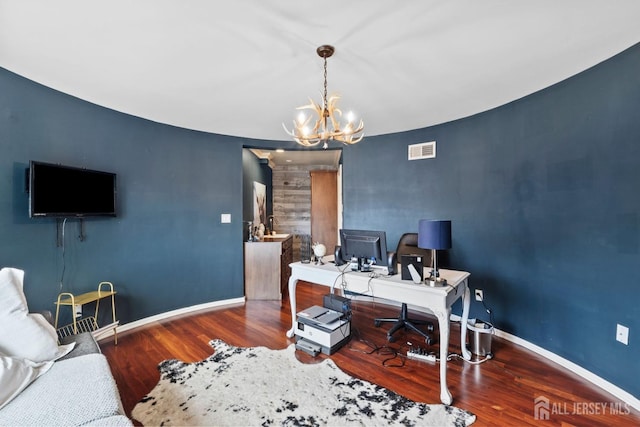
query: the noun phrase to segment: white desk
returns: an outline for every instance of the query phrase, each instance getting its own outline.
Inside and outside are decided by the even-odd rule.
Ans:
[[[463,312],[461,322],[461,346],[463,357],[469,361],[471,354],[466,348],[467,321],[470,302],[470,295],[467,282],[470,274],[466,272],[451,270],[439,270],[441,276],[447,280],[449,286],[441,287],[432,287],[423,284],[417,285],[411,281],[401,280],[399,273],[393,276],[381,275],[373,279],[369,277],[369,273],[352,272],[346,265],[338,267],[332,263],[328,262],[323,265],[317,265],[312,263],[304,264],[300,262],[290,264],[291,276],[289,280],[289,294],[292,318],[292,328],[286,332],[289,338],[294,337],[296,314],[296,287],[299,280],[341,289],[343,279],[345,283],[345,290],[413,305],[422,308],[426,309],[434,314],[438,320],[440,339],[440,369],[441,401],[446,404],[452,404],[452,396],[448,389],[446,379],[446,369],[450,331],[449,323],[451,311],[451,307],[459,298],[463,298]],[[340,277],[344,268],[344,278]]]

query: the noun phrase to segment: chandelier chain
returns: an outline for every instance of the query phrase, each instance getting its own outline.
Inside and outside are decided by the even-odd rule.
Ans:
[[[328,115],[327,104],[328,95],[327,68],[327,58],[325,55],[324,60],[324,88],[323,109],[323,115],[326,122],[326,116]]]

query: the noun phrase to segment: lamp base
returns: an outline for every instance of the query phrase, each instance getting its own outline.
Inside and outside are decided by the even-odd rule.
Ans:
[[[439,287],[446,286],[447,284],[447,280],[443,278],[439,277],[431,276],[425,279],[425,284],[426,284],[432,287]]]

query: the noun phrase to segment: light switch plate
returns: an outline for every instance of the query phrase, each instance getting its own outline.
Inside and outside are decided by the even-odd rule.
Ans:
[[[626,345],[628,345],[629,328],[625,326],[618,324],[617,323],[616,336],[616,340]]]
[[[231,223],[231,214],[223,214],[225,213],[221,214],[221,223]]]

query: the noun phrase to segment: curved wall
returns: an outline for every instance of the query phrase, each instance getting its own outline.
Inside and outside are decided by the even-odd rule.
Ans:
[[[640,169],[640,46],[635,46],[616,57],[562,83],[502,107],[463,120],[398,134],[373,137],[343,150],[344,227],[386,229],[390,248],[404,231],[416,231],[419,218],[440,218],[453,220],[453,247],[449,254],[450,267],[471,271],[471,287],[483,289],[497,327],[561,356],[606,379],[635,396],[640,396],[640,367],[633,358],[638,354],[639,298],[640,198],[637,194]],[[241,139],[180,129],[117,113],[56,92],[0,68],[0,242],[0,265],[26,269],[25,290],[32,309],[52,309],[63,268],[62,250],[55,245],[55,221],[28,218],[23,170],[31,159],[117,172],[119,181],[120,215],[115,219],[87,220],[85,242],[77,240],[74,221],[69,222],[65,249],[64,290],[85,291],[104,279],[114,281],[119,293],[119,316],[124,323],[183,307],[242,296],[243,146],[295,148],[295,144]],[[437,159],[407,162],[407,145],[436,139]],[[615,342],[616,322],[630,327],[629,346]],[[483,308],[474,302],[471,315],[485,319]],[[232,224],[220,224],[220,213],[231,213]]]
[[[242,217],[242,140],[171,127],[118,113],[57,92],[0,69],[0,177],[0,265],[25,269],[25,291],[32,310],[53,309],[62,278],[62,291],[79,293],[94,289],[100,281],[113,281],[118,293],[118,317],[124,323],[191,305],[243,296]],[[56,223],[54,219],[29,218],[23,175],[30,159],[115,172],[118,184],[118,218],[85,219],[86,241],[78,240],[79,222],[69,218],[65,228],[64,249],[56,246]],[[232,224],[220,223],[220,213],[231,213]]]
[[[493,310],[495,326],[573,362],[640,397],[640,365],[636,362],[640,324],[640,192],[640,44],[583,73],[523,99],[462,120],[400,134],[366,138],[365,142],[343,150],[344,176],[344,227],[366,227],[387,230],[391,248],[403,232],[417,231],[418,219],[452,219],[453,247],[448,254],[450,267],[471,272],[470,287],[483,289],[486,305]],[[407,161],[407,144],[437,140],[437,159]],[[629,346],[615,341],[617,322],[630,328]],[[472,303],[472,316],[488,320],[481,303]]]

